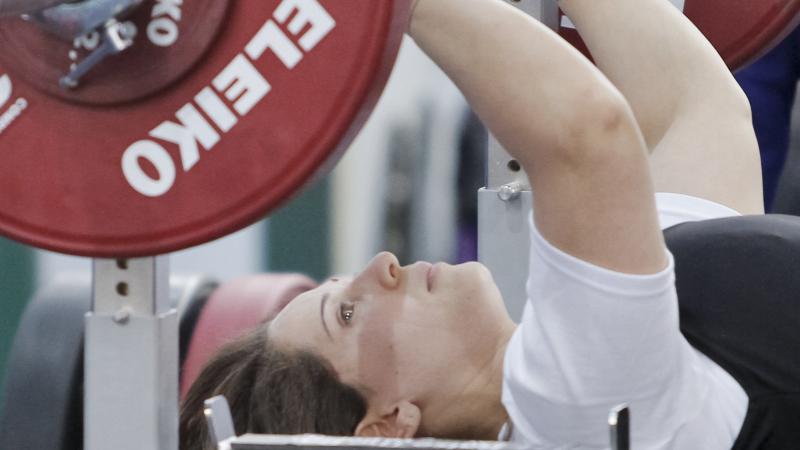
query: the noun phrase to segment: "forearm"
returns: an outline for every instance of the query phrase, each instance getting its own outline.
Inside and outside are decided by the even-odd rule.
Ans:
[[[729,71],[716,51],[694,25],[669,0],[559,0],[558,4],[576,25],[599,67],[620,90],[631,105],[651,150],[661,139],[678,114],[697,108],[697,102],[701,100],[721,112],[747,109],[747,102]]]
[[[569,129],[581,120],[576,116],[590,104],[599,105],[617,92],[602,74],[575,50],[543,25],[499,0],[418,0],[409,33],[422,49],[435,61],[460,88],[483,121],[510,152],[525,165],[533,166],[567,146],[566,137],[575,134]]]

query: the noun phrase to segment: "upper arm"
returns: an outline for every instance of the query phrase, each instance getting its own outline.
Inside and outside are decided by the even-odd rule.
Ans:
[[[666,266],[665,248],[656,213],[653,186],[649,171],[644,140],[627,103],[619,94],[610,91],[602,96],[602,100],[577,111],[568,128],[572,130],[563,140],[565,147],[555,158],[526,165],[534,191],[534,212],[537,228],[548,241],[566,253],[605,268],[626,273],[654,273]]]
[[[712,45],[684,14],[664,0],[560,0],[559,4],[577,25],[597,64],[630,102],[649,147],[653,151],[652,164],[656,190],[689,194],[722,203],[743,213],[762,212],[760,168],[758,150],[752,127],[748,102],[726,65]]]
[[[651,156],[651,166],[656,190],[691,195],[720,203],[734,209],[743,214],[760,214],[764,212],[761,166],[759,149],[753,126],[749,102],[738,86],[730,86],[728,90],[705,96],[695,93],[678,112],[662,140],[655,148]]]

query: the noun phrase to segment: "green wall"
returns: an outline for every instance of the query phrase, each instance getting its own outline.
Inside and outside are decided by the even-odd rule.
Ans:
[[[330,275],[330,231],[329,178],[324,178],[313,185],[270,217],[266,229],[268,234],[265,266],[269,272],[298,272],[306,274],[317,280],[322,280]]]
[[[5,239],[0,238],[0,288],[2,292],[0,296],[0,380],[4,379],[7,360],[19,321],[27,301],[31,296],[34,288],[35,254],[31,248]],[[4,391],[0,389],[0,405],[2,405]]]

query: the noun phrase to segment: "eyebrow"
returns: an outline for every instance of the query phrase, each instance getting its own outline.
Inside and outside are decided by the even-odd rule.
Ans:
[[[324,313],[325,309],[325,305],[328,299],[329,294],[324,294],[320,303],[320,316],[323,328],[331,342],[333,339],[325,320],[325,315]]]

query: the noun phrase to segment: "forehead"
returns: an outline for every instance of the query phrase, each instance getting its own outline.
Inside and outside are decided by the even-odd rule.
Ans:
[[[318,287],[300,294],[286,305],[275,318],[273,321],[273,326],[280,326],[284,322],[295,319],[295,316],[306,314],[312,309],[314,304],[318,307],[323,296],[329,296],[334,292],[330,285],[327,283]]]
[[[273,341],[293,346],[307,346],[318,347],[320,340],[324,335],[321,316],[322,299],[326,297],[328,302],[344,289],[344,283],[328,281],[318,287],[301,294],[293,300],[275,317],[270,326],[269,336]]]

